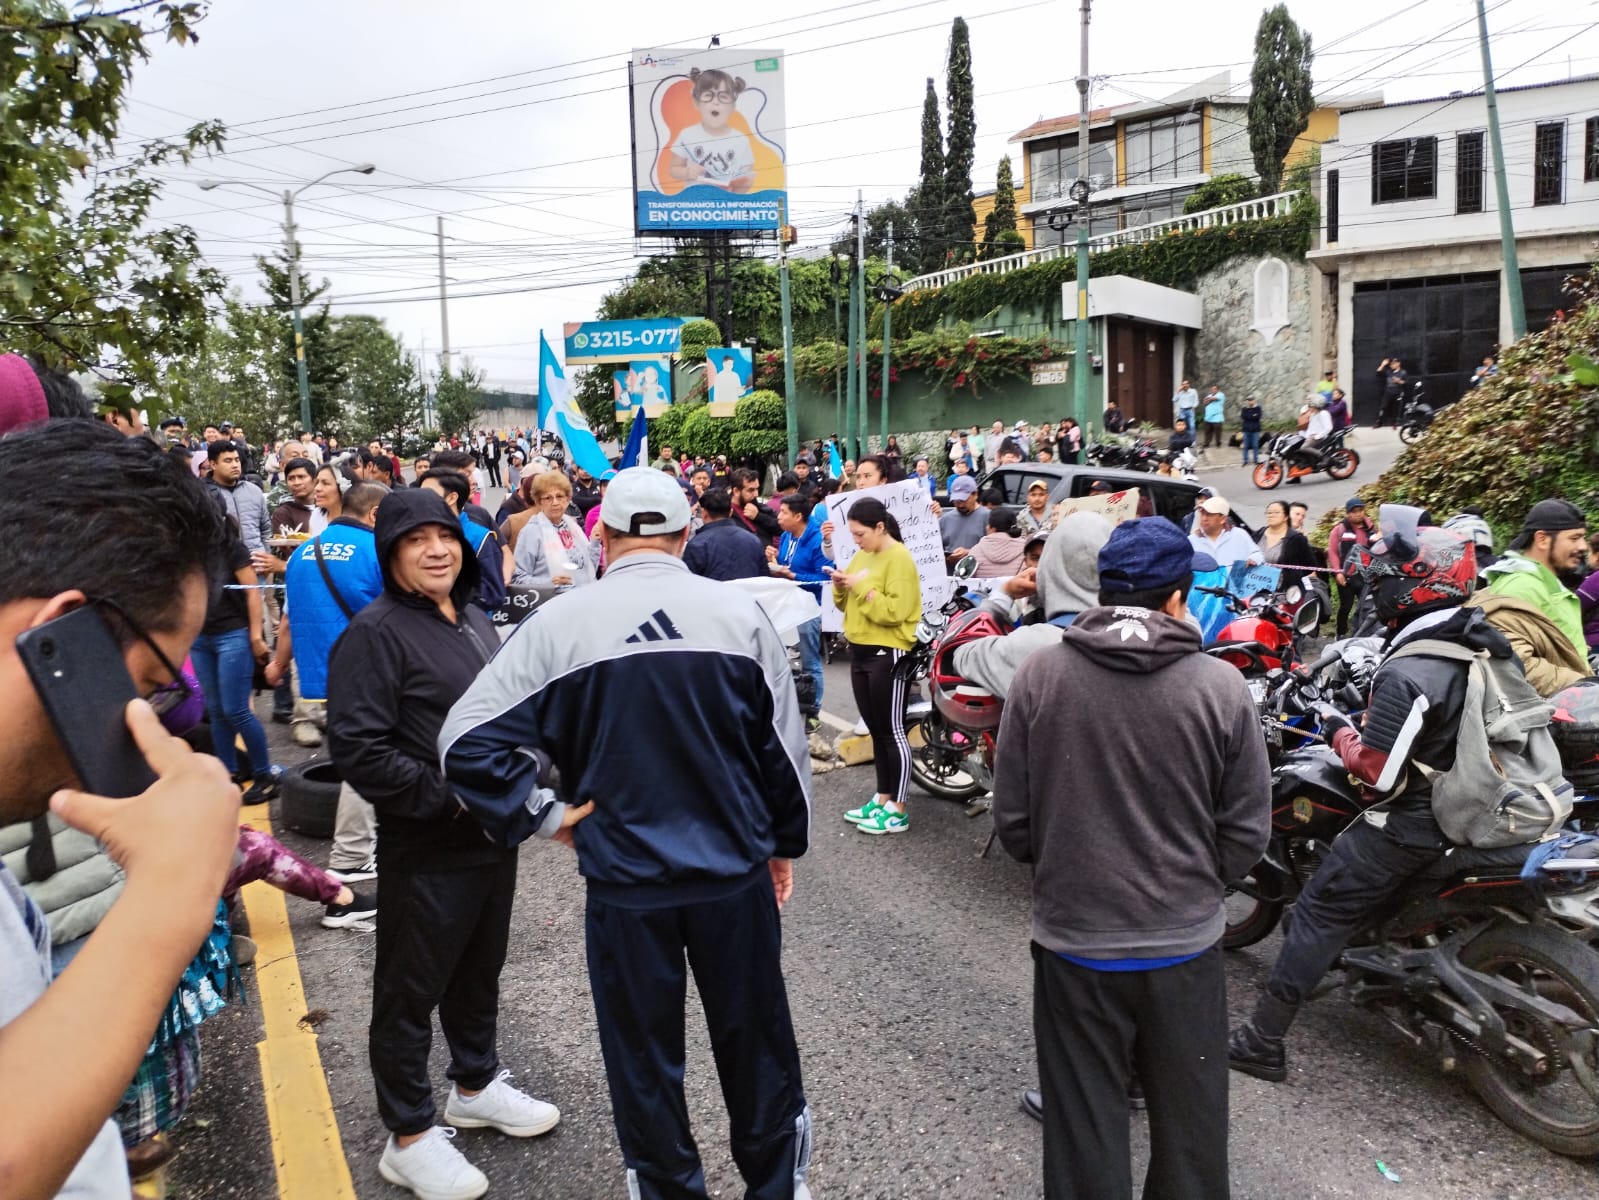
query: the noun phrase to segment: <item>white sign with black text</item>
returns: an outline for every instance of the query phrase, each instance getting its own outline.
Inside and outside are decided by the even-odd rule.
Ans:
[[[925,487],[917,481],[907,480],[852,492],[832,495],[827,501],[827,518],[834,526],[832,545],[835,562],[842,571],[858,550],[848,528],[848,512],[855,502],[868,497],[880,500],[899,523],[904,543],[917,564],[924,612],[936,611],[947,601],[950,588],[939,525]],[[832,588],[823,585],[823,630],[829,632],[841,632],[843,614],[832,602]]]

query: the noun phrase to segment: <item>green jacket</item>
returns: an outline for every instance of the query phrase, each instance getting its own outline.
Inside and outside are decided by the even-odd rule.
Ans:
[[[57,871],[43,881],[32,880],[26,866],[27,850],[35,835],[34,822],[22,822],[0,827],[0,859],[43,911],[49,923],[52,946],[59,946],[92,933],[121,893],[124,877],[121,868],[107,856],[92,837],[69,827],[52,814],[47,818]]]
[[[1489,591],[1497,595],[1519,599],[1532,604],[1547,616],[1570,642],[1577,655],[1585,660],[1587,656],[1580,599],[1573,591],[1565,587],[1547,567],[1514,551],[1509,551],[1485,571]]]

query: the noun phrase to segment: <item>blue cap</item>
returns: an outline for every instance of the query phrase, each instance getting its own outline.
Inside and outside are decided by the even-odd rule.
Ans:
[[[1100,586],[1103,591],[1123,593],[1148,591],[1170,584],[1174,585],[1191,572],[1202,569],[1196,558],[1195,547],[1179,527],[1164,517],[1149,517],[1124,522],[1116,527],[1098,555]],[[1207,557],[1210,569],[1214,569],[1214,562]]]
[[[1354,510],[1358,508],[1366,508],[1366,502],[1356,495],[1347,500],[1345,506],[1346,512]]]
[[[977,494],[978,488],[975,480],[968,476],[958,476],[950,483],[949,494],[952,501],[957,501],[969,498]]]

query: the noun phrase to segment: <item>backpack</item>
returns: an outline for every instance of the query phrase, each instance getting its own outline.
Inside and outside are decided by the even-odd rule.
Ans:
[[[1573,788],[1564,776],[1559,752],[1548,725],[1555,708],[1528,683],[1517,661],[1440,640],[1418,639],[1393,652],[1388,661],[1405,656],[1426,656],[1464,663],[1468,669],[1466,694],[1460,717],[1454,767],[1440,773],[1416,762],[1416,766],[1430,783],[1432,812],[1444,834],[1454,843],[1479,848],[1495,848],[1539,842],[1556,836],[1572,811]]]

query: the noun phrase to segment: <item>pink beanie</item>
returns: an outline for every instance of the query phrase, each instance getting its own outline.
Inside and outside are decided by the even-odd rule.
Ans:
[[[18,354],[0,354],[0,434],[45,421],[48,417],[48,408],[44,390],[31,364]]]

